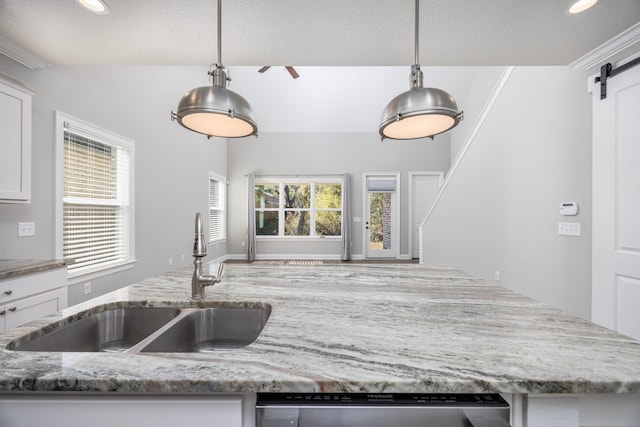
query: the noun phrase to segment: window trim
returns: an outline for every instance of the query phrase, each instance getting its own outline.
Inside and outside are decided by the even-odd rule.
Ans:
[[[68,273],[68,280],[70,284],[108,275],[131,268],[136,263],[135,251],[135,142],[131,139],[125,137],[59,111],[55,111],[55,137],[54,141],[55,151],[54,178],[55,199],[54,220],[54,228],[55,256],[59,259],[63,259],[63,234],[64,202],[63,198],[64,190],[64,139],[65,123],[70,123],[75,129],[99,142],[105,142],[111,145],[118,145],[129,150],[129,206],[128,259],[103,265],[98,267],[88,268],[81,271]]]
[[[211,194],[211,181],[214,180],[218,182],[221,190],[220,198],[222,199],[221,206],[217,209],[222,212],[221,236],[217,238],[211,238],[211,231],[209,228],[207,238],[208,244],[219,243],[227,240],[227,189],[227,180],[225,176],[209,171],[208,186],[209,193],[208,194],[208,224],[211,225],[211,213],[212,209],[210,196]]]
[[[269,184],[279,184],[279,208],[265,208],[264,211],[273,211],[279,213],[279,218],[278,235],[256,235],[256,240],[310,240],[314,241],[323,240],[338,240],[342,239],[342,226],[341,229],[341,234],[336,236],[321,236],[315,235],[315,221],[316,211],[337,211],[343,214],[342,199],[340,208],[315,208],[315,199],[316,185],[329,184],[339,184],[342,189],[343,179],[341,175],[332,175],[330,176],[274,176],[264,177],[256,176],[254,185]],[[310,199],[311,203],[309,208],[284,208],[284,196],[283,187],[287,184],[306,184],[311,185],[310,192]],[[300,236],[285,235],[284,225],[285,219],[285,211],[307,211],[311,222],[310,227],[310,235]],[[255,213],[258,208],[254,208]]]

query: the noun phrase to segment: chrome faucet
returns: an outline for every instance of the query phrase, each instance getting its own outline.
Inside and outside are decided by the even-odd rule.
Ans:
[[[195,238],[193,251],[194,263],[194,272],[192,278],[192,298],[200,298],[204,296],[204,287],[213,285],[220,282],[223,269],[223,263],[218,264],[217,272],[217,276],[207,275],[204,274],[202,268],[202,259],[207,255],[206,244],[204,240],[204,233],[202,227],[202,223],[201,214],[198,212],[195,219]]]

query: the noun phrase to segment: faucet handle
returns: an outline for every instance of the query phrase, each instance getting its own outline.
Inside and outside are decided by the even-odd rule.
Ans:
[[[224,264],[223,263],[219,263],[218,265],[216,277],[219,279],[221,279],[221,278],[223,271]]]

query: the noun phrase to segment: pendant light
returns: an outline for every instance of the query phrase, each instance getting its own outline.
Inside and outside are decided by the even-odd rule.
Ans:
[[[383,112],[379,132],[381,138],[398,139],[402,140],[429,137],[442,133],[456,126],[463,119],[463,112],[459,111],[455,100],[450,94],[438,88],[423,88],[423,75],[420,69],[419,60],[419,0],[415,0],[415,65],[411,67],[410,84],[410,90],[399,95],[390,101]]]
[[[212,65],[212,69],[208,73],[212,78],[212,86],[205,86],[192,89],[183,96],[179,102],[177,112],[172,111],[171,118],[187,129],[210,136],[214,136],[226,138],[244,137],[250,135],[257,135],[257,124],[253,119],[250,105],[242,96],[226,88],[227,83],[231,80],[228,76],[228,70],[222,65],[221,56],[221,0],[217,0],[217,48],[218,54],[217,63]]]

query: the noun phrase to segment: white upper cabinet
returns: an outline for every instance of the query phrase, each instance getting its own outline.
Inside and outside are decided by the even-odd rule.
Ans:
[[[31,198],[31,94],[16,89],[0,82],[0,203],[29,203]]]

